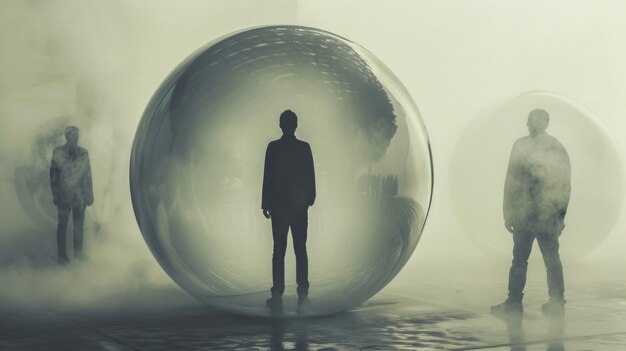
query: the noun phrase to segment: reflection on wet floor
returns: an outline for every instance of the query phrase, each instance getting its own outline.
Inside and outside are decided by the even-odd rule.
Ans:
[[[470,344],[479,344],[480,340],[474,336],[446,328],[445,323],[470,319],[474,316],[466,311],[442,310],[439,306],[420,305],[410,306],[396,299],[376,299],[355,311],[322,318],[300,319],[273,319],[242,317],[209,310],[204,307],[196,306],[174,311],[131,316],[93,316],[60,314],[51,312],[34,316],[27,313],[14,313],[3,317],[3,323],[11,326],[0,333],[7,346],[23,347],[27,349],[44,349],[51,344],[66,345],[70,340],[76,344],[96,348],[104,342],[115,345],[120,349],[145,350],[189,349],[242,350],[305,350],[398,349],[439,348],[444,345],[457,347]],[[45,345],[38,343],[47,338]],[[25,337],[37,334],[37,338]]]
[[[612,333],[607,330],[587,330],[586,334],[573,334],[565,332],[568,322],[576,326],[577,322],[570,320],[551,320],[531,314],[526,319],[500,320],[492,316],[418,300],[396,294],[383,294],[353,311],[326,317],[303,319],[272,319],[243,317],[215,311],[199,305],[172,310],[135,313],[130,315],[112,314],[95,316],[83,313],[73,313],[14,311],[5,313],[0,319],[0,349],[17,350],[79,349],[102,350],[432,350],[441,349],[464,350],[482,349],[497,350],[549,350],[586,349],[581,345],[596,345],[587,349],[600,350],[615,350],[626,345],[626,328]]]
[[[549,319],[540,312],[546,293],[545,280],[538,274],[533,274],[527,285],[523,318],[518,320],[502,320],[489,314],[489,306],[501,299],[504,289],[485,289],[485,281],[493,281],[488,271],[483,272],[483,280],[465,280],[462,288],[449,283],[449,276],[417,276],[394,283],[364,304],[350,311],[326,317],[281,319],[243,317],[213,310],[189,300],[179,307],[154,306],[147,310],[144,305],[133,311],[46,311],[20,308],[0,309],[0,350],[325,350],[552,350],[625,350],[626,346],[626,282],[618,278],[624,276],[613,272],[607,277],[598,277],[598,269],[577,274],[585,279],[571,279],[564,319]]]

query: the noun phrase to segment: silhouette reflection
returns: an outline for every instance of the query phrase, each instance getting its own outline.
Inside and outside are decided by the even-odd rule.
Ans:
[[[564,351],[565,349],[563,340],[565,328],[565,321],[563,316],[553,316],[547,319],[549,323],[547,336],[548,336],[548,342],[547,351]]]
[[[564,338],[565,322],[563,316],[552,316],[546,319],[548,323],[544,340],[527,340],[525,336],[523,325],[523,319],[521,315],[517,314],[510,314],[512,315],[501,316],[500,319],[506,324],[511,351],[527,351],[527,345],[546,344],[546,351],[565,351],[563,336]]]
[[[527,350],[525,342],[523,326],[523,319],[518,315],[512,315],[502,319],[507,324],[507,330],[509,338],[510,346],[511,351],[525,351]]]
[[[308,339],[307,320],[295,320],[273,319],[269,321],[270,332],[269,339],[270,349],[278,351],[288,350],[305,351],[310,351]]]

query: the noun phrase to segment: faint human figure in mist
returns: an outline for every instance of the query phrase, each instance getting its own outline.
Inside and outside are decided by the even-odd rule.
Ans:
[[[548,315],[562,315],[564,311],[564,282],[562,265],[559,255],[559,238],[565,226],[564,221],[570,199],[571,181],[571,168],[569,156],[565,148],[557,139],[546,132],[550,120],[548,112],[537,109],[530,112],[527,124],[529,135],[519,139],[514,143],[511,153],[505,183],[503,207],[505,227],[514,237],[513,259],[509,274],[509,296],[504,303],[491,307],[492,312],[496,314],[518,314],[523,312],[522,301],[526,280],[528,260],[535,238],[541,251],[547,272],[548,290],[550,301],[542,306],[542,311]]]
[[[58,209],[58,221],[57,234],[58,256],[59,263],[65,263],[69,262],[66,245],[68,218],[72,212],[74,253],[76,257],[81,257],[83,253],[83,230],[85,207],[93,204],[92,177],[89,158],[87,150],[77,145],[79,137],[79,129],[74,126],[68,126],[64,132],[67,143],[54,149],[50,169],[50,181],[54,203]]]
[[[273,312],[281,312],[282,306],[282,297],[285,288],[284,275],[284,260],[287,244],[288,231],[291,229],[296,260],[296,277],[299,309],[304,308],[308,303],[309,282],[308,277],[308,259],[306,247],[308,219],[308,208],[314,204],[316,196],[315,173],[312,153],[309,143],[296,139],[295,132],[297,125],[297,116],[292,110],[287,110],[280,114],[279,125],[283,134],[280,139],[270,142],[267,147],[265,158],[262,194],[262,211],[264,216],[271,219],[274,245],[273,250],[272,266],[273,284],[271,291],[272,298],[267,301],[267,306],[271,308]]]

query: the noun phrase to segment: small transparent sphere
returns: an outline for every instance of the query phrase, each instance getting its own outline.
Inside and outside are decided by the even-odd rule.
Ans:
[[[392,73],[370,53],[352,42],[322,30],[295,26],[272,26],[251,29],[229,35],[198,50],[177,67],[154,94],[139,124],[131,156],[130,181],[133,206],[143,237],[163,269],[185,290],[207,304],[219,309],[246,315],[270,315],[265,303],[272,283],[271,265],[273,248],[271,221],[264,218],[261,209],[261,194],[265,152],[268,142],[280,138],[279,115],[288,108],[298,115],[297,137],[312,145],[318,197],[308,213],[308,235],[307,244],[311,303],[307,315],[331,314],[358,305],[383,288],[406,263],[419,241],[429,207],[432,189],[432,165],[428,139],[420,114],[406,90]],[[283,316],[292,316],[296,308],[295,260],[290,238],[285,266],[286,285]]]
[[[516,140],[529,134],[527,123],[529,113],[535,109],[542,109],[549,113],[550,121],[546,131],[560,141],[568,152],[571,166],[571,195],[564,221],[565,226],[560,237],[560,255],[570,259],[578,259],[590,252],[610,234],[621,212],[624,194],[623,170],[621,158],[613,138],[598,119],[581,104],[572,99],[553,92],[538,91],[525,93],[499,102],[484,110],[474,118],[462,133],[454,150],[449,178],[452,204],[463,230],[479,248],[491,255],[510,256],[513,243],[511,234],[505,229],[503,213],[503,193],[509,158],[513,144]]]

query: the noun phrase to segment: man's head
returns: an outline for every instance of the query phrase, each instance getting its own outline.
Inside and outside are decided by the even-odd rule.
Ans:
[[[78,141],[79,137],[79,130],[77,127],[73,126],[69,126],[65,128],[64,132],[67,143],[72,145],[76,145]]]
[[[535,135],[546,130],[549,124],[550,119],[549,115],[545,110],[539,109],[535,109],[529,113],[527,125],[530,135]]]
[[[280,114],[279,125],[285,135],[293,135],[297,127],[297,116],[292,110],[286,110]]]

